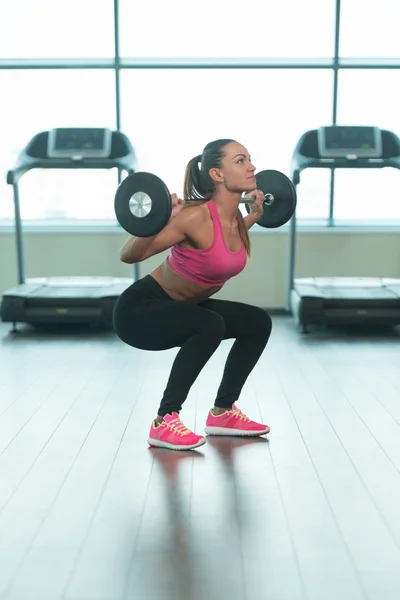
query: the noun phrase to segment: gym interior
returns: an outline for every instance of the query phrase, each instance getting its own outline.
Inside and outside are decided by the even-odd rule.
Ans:
[[[283,0],[278,3],[250,0],[243,6],[224,0],[191,5],[179,0],[68,0],[13,0],[0,6],[0,255],[0,600],[264,600],[397,600],[400,596],[400,165],[400,78],[399,4],[394,0]],[[124,289],[153,270],[168,255],[167,251],[130,266],[120,261],[120,250],[129,235],[116,216],[116,196],[123,182],[141,171],[159,176],[170,193],[182,194],[185,165],[211,140],[230,137],[246,146],[258,171],[278,172],[290,181],[289,192],[274,204],[296,201],[283,226],[255,225],[249,230],[253,254],[245,269],[214,296],[261,307],[273,317],[271,339],[243,389],[239,406],[272,427],[267,437],[209,437],[201,449],[177,452],[147,446],[147,435],[178,349],[152,353],[127,346],[117,337],[111,323],[114,304]],[[232,341],[223,341],[194,384],[181,412],[186,425],[200,434],[215,395]],[[147,227],[149,214],[159,221],[161,206],[154,200],[145,214],[133,213],[133,228]]]

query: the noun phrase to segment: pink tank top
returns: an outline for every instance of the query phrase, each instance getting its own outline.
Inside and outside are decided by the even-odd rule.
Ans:
[[[247,259],[246,249],[242,240],[240,251],[234,252],[229,250],[225,242],[221,223],[218,211],[214,202],[211,200],[204,203],[208,206],[214,226],[214,238],[211,246],[206,249],[198,249],[186,248],[175,244],[171,249],[171,253],[168,258],[168,262],[172,269],[185,278],[200,285],[207,286],[222,286],[226,281],[239,273],[244,269]]]

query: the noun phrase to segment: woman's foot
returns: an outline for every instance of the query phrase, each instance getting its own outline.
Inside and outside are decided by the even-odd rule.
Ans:
[[[188,450],[196,448],[205,444],[206,440],[204,436],[197,435],[188,429],[181,421],[177,412],[165,415],[161,423],[158,418],[151,423],[148,441],[149,446],[166,448],[174,450]]]
[[[270,433],[270,426],[253,421],[238,409],[234,403],[231,410],[226,410],[222,412],[222,409],[210,409],[206,423],[205,433],[209,435],[234,436],[258,436]]]

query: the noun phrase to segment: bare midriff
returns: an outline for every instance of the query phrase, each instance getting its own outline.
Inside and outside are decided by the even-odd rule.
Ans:
[[[192,303],[198,303],[207,299],[219,291],[223,286],[214,286],[208,287],[197,284],[188,280],[177,273],[172,269],[168,263],[167,258],[156,268],[150,274],[171,298],[178,301]]]

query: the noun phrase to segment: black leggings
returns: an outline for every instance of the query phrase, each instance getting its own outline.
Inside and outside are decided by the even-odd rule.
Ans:
[[[160,416],[180,410],[194,382],[205,365],[223,340],[233,338],[235,341],[229,353],[214,405],[221,408],[230,408],[237,399],[250,373],[258,361],[270,337],[272,325],[270,316],[261,308],[237,302],[211,299],[195,304],[173,300],[151,276],[147,275],[126,289],[117,301],[114,311],[114,329],[122,341],[131,346],[145,350],[158,351],[177,347],[181,348],[175,358],[158,412]]]

